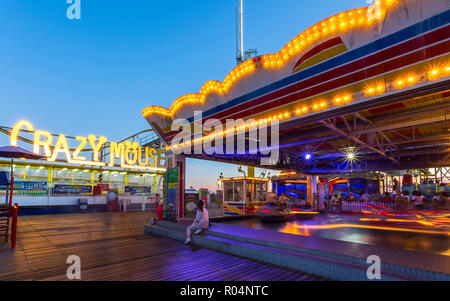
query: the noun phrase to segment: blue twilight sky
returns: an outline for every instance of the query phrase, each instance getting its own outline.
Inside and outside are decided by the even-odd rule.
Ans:
[[[36,128],[69,135],[103,135],[112,141],[122,139],[149,126],[140,113],[148,105],[169,106],[178,97],[187,93],[198,92],[204,82],[211,79],[222,80],[235,65],[235,44],[236,0],[81,0],[81,20],[70,20],[65,16],[68,5],[65,0],[0,0],[0,125],[11,126],[20,119],[30,120]],[[245,48],[257,48],[260,54],[277,52],[288,42],[303,30],[325,18],[348,9],[367,6],[367,0],[245,0]],[[188,186],[213,188],[221,170],[226,177],[238,175],[236,166],[189,160]],[[0,145],[7,145],[7,137],[3,135],[0,139]]]

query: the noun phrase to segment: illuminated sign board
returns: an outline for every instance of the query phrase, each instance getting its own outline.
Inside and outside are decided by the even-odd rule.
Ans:
[[[78,145],[75,150],[71,151],[68,144],[66,136],[62,134],[58,136],[56,143],[52,146],[53,140],[53,136],[50,132],[39,130],[35,130],[32,124],[28,121],[22,120],[15,125],[10,135],[10,146],[18,146],[17,141],[19,132],[23,127],[29,131],[34,133],[33,146],[33,152],[40,155],[42,149],[45,156],[49,162],[55,162],[58,157],[64,157],[67,163],[78,165],[86,165],[102,167],[106,166],[113,167],[118,165],[123,168],[151,171],[160,171],[164,172],[165,168],[160,167],[160,163],[164,158],[165,150],[139,146],[138,142],[125,141],[121,143],[109,142],[109,163],[102,162],[99,154],[102,149],[104,149],[108,141],[106,137],[96,137],[94,134],[87,137],[78,136],[74,138],[78,141]],[[92,159],[89,160],[81,154],[88,143],[92,150]],[[121,164],[115,162],[117,158]]]

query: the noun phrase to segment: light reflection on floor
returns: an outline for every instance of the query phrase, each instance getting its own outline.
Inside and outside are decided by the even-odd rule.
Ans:
[[[254,228],[272,230],[285,233],[307,236],[314,236],[331,239],[360,243],[382,245],[409,250],[419,251],[429,253],[437,253],[443,255],[450,256],[450,240],[448,236],[442,235],[435,235],[420,233],[393,231],[388,231],[350,227],[330,229],[310,229],[303,226],[339,224],[358,224],[367,225],[367,223],[363,223],[359,221],[359,217],[351,216],[329,215],[321,215],[305,220],[294,220],[289,222],[273,223],[263,223],[257,218],[246,220],[234,221],[226,222],[229,224]]]
[[[450,249],[447,249],[447,250],[439,254],[442,254],[440,255],[450,256]]]

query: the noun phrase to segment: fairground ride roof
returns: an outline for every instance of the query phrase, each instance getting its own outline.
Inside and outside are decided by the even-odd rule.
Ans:
[[[152,106],[143,111],[144,116],[162,139],[169,145],[179,132],[171,130],[172,121],[179,118],[187,119],[193,125],[195,111],[202,111],[203,122],[214,117],[225,124],[227,119],[243,119],[247,121],[246,130],[258,127],[275,119],[279,120],[279,159],[271,168],[318,174],[355,171],[392,170],[450,166],[450,55],[450,12],[447,0],[378,0],[372,7],[350,10],[323,20],[302,32],[277,53],[265,55],[245,61],[231,71],[223,81],[208,81],[199,93],[181,96],[169,109]],[[204,153],[187,157],[259,166],[261,155],[208,155]],[[203,137],[191,139],[187,144],[167,146],[168,151],[173,147],[191,148],[197,143],[217,137],[217,133],[203,132]],[[218,135],[227,135],[226,130]]]

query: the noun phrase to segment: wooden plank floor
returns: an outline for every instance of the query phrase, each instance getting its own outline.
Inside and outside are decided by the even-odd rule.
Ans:
[[[194,246],[187,246],[173,240],[144,233],[143,226],[151,219],[152,213],[130,212],[126,213],[103,213],[33,216],[19,217],[17,250],[10,250],[6,244],[0,243],[0,280],[66,280],[67,256],[76,255],[81,258],[81,280],[101,281],[183,281],[196,280],[239,281],[278,281],[323,280],[321,278],[249,260]]]

